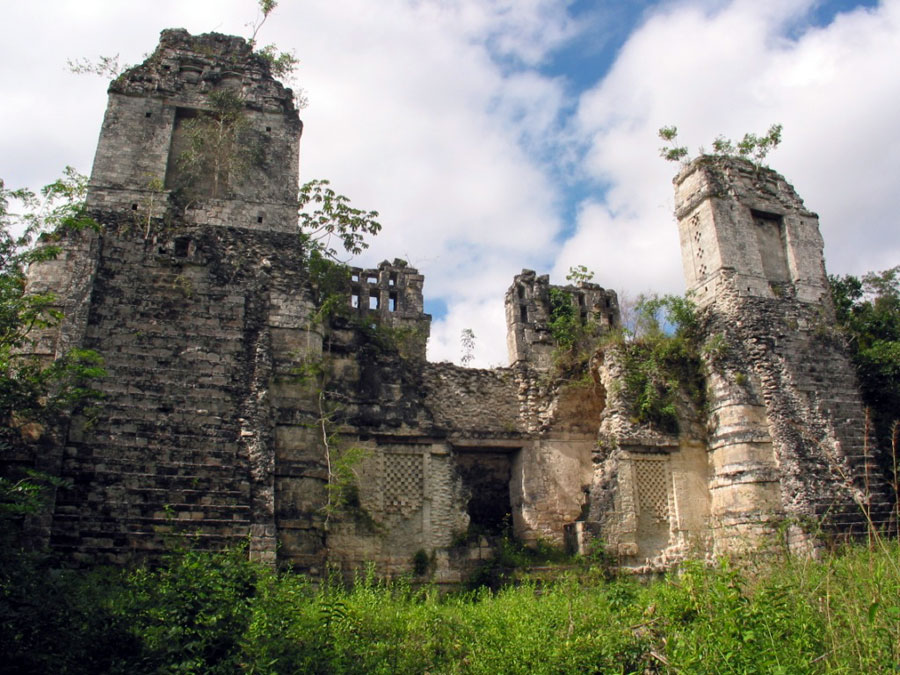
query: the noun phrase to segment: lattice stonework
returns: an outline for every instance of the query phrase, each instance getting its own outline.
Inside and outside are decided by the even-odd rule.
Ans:
[[[639,506],[642,511],[648,511],[661,520],[665,520],[669,518],[668,495],[668,474],[667,461],[658,459],[634,459],[634,468]]]
[[[411,515],[421,507],[423,499],[423,485],[422,454],[386,454],[384,458],[384,508],[386,513],[397,513],[407,517]]]

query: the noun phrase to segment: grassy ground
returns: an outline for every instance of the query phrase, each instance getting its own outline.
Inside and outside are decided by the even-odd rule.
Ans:
[[[383,584],[370,575],[361,577],[351,590],[334,581],[316,588],[299,575],[277,574],[247,562],[241,552],[221,554],[175,553],[162,567],[128,571],[52,571],[46,560],[16,556],[3,559],[0,605],[0,644],[5,672],[64,673],[232,673],[774,673],[900,673],[900,545],[880,541],[874,549],[856,546],[831,553],[816,561],[774,556],[708,566],[689,564],[668,578],[642,583],[631,578],[606,579],[603,571],[585,566],[552,582],[443,594],[432,588],[414,588],[406,581]]]

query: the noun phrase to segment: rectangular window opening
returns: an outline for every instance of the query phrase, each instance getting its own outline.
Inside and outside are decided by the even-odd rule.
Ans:
[[[354,282],[358,282],[359,280],[359,274],[354,272],[355,273],[351,273],[351,281]]]
[[[755,228],[756,237],[764,275],[769,282],[786,283],[791,281],[791,276],[788,264],[783,218],[776,214],[755,211],[751,212]]]
[[[520,315],[521,321],[527,323],[528,321],[528,317],[527,306],[525,305],[521,305],[520,308]]]
[[[380,297],[377,295],[369,296],[369,310],[376,310],[380,308]]]
[[[397,274],[392,272],[389,276],[389,278],[388,282],[389,286],[395,286],[396,284],[397,278]]]
[[[351,293],[351,308],[359,308],[360,304],[360,295],[358,291],[354,291],[356,292]]]
[[[177,257],[187,257],[190,252],[190,246],[191,242],[188,237],[180,237],[174,240],[174,255]]]
[[[390,293],[389,297],[389,301],[388,308],[390,312],[395,312],[397,309],[397,293]]]
[[[379,279],[375,276],[370,275],[368,276],[367,277],[367,283],[370,284],[377,284]]]

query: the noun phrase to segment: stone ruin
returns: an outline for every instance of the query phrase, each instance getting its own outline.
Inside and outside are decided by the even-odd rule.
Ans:
[[[834,329],[817,220],[781,176],[736,160],[697,159],[675,178],[676,204],[686,279],[700,306],[704,330],[724,347],[706,359],[708,402],[704,410],[683,399],[678,434],[634,424],[622,386],[623,366],[614,348],[591,359],[589,378],[575,382],[554,375],[549,278],[524,269],[505,295],[510,367],[480,370],[424,360],[430,319],[423,309],[423,276],[400,259],[369,269],[351,268],[345,287],[345,311],[325,321],[317,320],[316,292],[297,227],[298,151],[302,126],[290,92],[271,77],[266,63],[240,38],[167,29],[153,55],[112,82],[86,202],[102,229],[66,235],[61,256],[30,269],[30,292],[54,291],[66,319],[38,336],[33,352],[50,360],[77,346],[101,353],[109,375],[95,384],[105,396],[94,416],[79,415],[5,462],[31,465],[71,481],[56,492],[50,513],[27,523],[31,538],[77,561],[118,563],[162,553],[173,535],[187,535],[197,547],[218,548],[248,542],[251,557],[320,576],[330,564],[349,571],[372,561],[381,575],[410,572],[414,557],[428,556],[430,579],[457,583],[494,552],[500,537],[509,530],[525,544],[545,542],[586,552],[599,539],[624,567],[656,570],[683,558],[767,546],[783,536],[792,550],[809,550],[821,531],[857,532],[889,512],[873,454],[864,447],[864,414],[843,342]],[[204,120],[222,120],[237,105],[242,161],[185,161]],[[593,284],[566,286],[576,315],[600,336],[621,323],[616,294]],[[337,509],[334,464],[344,452],[356,457]],[[322,442],[324,419],[338,433]]]

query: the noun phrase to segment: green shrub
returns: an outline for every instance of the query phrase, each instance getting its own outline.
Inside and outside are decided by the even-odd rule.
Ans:
[[[350,587],[333,577],[315,587],[301,575],[267,569],[248,561],[244,550],[223,553],[175,552],[153,568],[141,567],[130,572],[57,570],[45,556],[8,555],[0,572],[0,643],[6,672],[27,673],[216,673],[631,673],[654,672],[715,673],[892,673],[900,662],[900,545],[878,539],[876,548],[853,547],[824,555],[822,560],[771,557],[707,566],[692,562],[666,578],[642,583],[629,577],[606,581],[596,575],[568,573],[554,581],[444,594],[433,588],[412,589],[408,581],[388,582],[377,579],[370,567]]]

